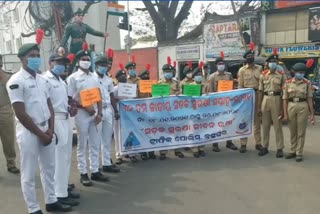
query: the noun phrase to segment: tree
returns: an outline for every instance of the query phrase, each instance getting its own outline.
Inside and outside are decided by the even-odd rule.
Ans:
[[[202,18],[201,22],[183,36],[179,37],[179,29],[181,29],[183,22],[187,19],[190,14],[190,10],[193,4],[192,0],[181,3],[178,1],[159,1],[143,0],[145,8],[140,8],[137,10],[143,11],[147,11],[150,16],[155,28],[155,34],[157,39],[159,43],[167,41],[181,40],[192,39],[199,37],[202,33],[203,26],[208,20],[218,18],[225,17],[227,18],[245,12],[245,11],[254,9],[257,5],[258,1],[254,0],[247,0],[244,2],[235,2],[236,11],[235,14],[227,16],[222,16],[210,11],[208,6],[203,12]]]

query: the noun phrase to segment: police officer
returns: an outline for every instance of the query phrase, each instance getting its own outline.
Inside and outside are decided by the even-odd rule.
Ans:
[[[71,36],[70,53],[77,54],[82,48],[82,44],[87,41],[86,40],[86,34],[88,33],[95,36],[102,37],[108,37],[109,34],[96,31],[88,25],[82,22],[85,14],[80,8],[74,13],[74,22],[68,24],[64,32],[60,47],[59,47],[58,51],[61,55],[65,53],[65,47],[67,43],[70,36]],[[75,62],[74,62],[72,66],[69,67],[69,72],[72,72]]]
[[[311,87],[311,82],[304,78],[307,68],[305,64],[301,63],[296,63],[292,68],[295,75],[292,79],[288,79],[285,83],[283,90],[283,100],[284,120],[288,120],[289,124],[291,144],[290,152],[286,156],[285,158],[288,159],[296,158],[296,161],[299,162],[303,161],[303,149],[305,141],[306,130],[309,111],[311,114],[310,120],[311,124],[315,124],[315,119],[313,105],[313,91]]]
[[[170,64],[166,64],[164,65],[163,65],[162,69],[164,76],[165,77],[158,82],[158,83],[163,84],[169,84],[170,86],[170,95],[179,95],[180,93],[180,91],[179,82],[173,79],[173,76],[172,67]],[[181,151],[181,149],[175,149],[175,156],[179,157],[180,158],[184,158],[184,154]],[[163,150],[161,151],[160,152],[160,160],[165,160],[166,158],[166,156],[167,150]]]
[[[219,91],[218,90],[218,82],[221,80],[232,80],[233,82],[233,78],[231,73],[225,71],[226,67],[226,64],[223,58],[222,57],[218,57],[215,62],[215,63],[217,67],[217,71],[213,73],[209,76],[208,84],[208,88],[210,93]],[[237,150],[238,148],[233,144],[232,140],[227,140],[226,145],[226,147],[232,150]],[[215,152],[220,152],[220,147],[219,149],[218,143],[213,143],[212,146],[212,150]]]
[[[16,130],[17,141],[20,151],[21,173],[21,186],[24,198],[28,208],[29,213],[38,214],[42,214],[42,212],[36,198],[35,179],[35,175],[38,164],[40,167],[40,175],[45,197],[46,209],[48,212],[59,211],[67,212],[72,210],[71,206],[63,205],[57,201],[54,186],[54,181],[55,143],[52,143],[54,132],[54,111],[49,96],[50,83],[42,76],[37,74],[40,68],[41,62],[39,48],[35,42],[22,45],[19,49],[18,54],[22,64],[22,68],[10,78],[7,84],[8,93],[17,119]]]
[[[95,66],[96,70],[94,74],[96,81],[100,83],[100,88],[102,96],[102,106],[103,110],[102,112],[103,116],[102,121],[101,142],[102,162],[102,168],[103,172],[117,173],[121,170],[115,166],[117,165],[112,164],[111,159],[111,147],[112,143],[113,123],[113,110],[114,108],[115,117],[119,119],[119,113],[115,101],[113,93],[113,88],[114,88],[112,79],[106,74],[109,72],[108,64],[108,60],[104,54],[98,56],[95,61]]]
[[[15,160],[16,156],[15,149],[15,128],[14,115],[8,94],[6,88],[6,84],[12,74],[2,70],[3,63],[2,59],[2,55],[0,55],[0,136],[3,148],[3,152],[6,158],[7,164],[7,170],[12,173],[17,175],[21,171],[16,167]]]
[[[277,150],[276,157],[281,159],[283,156],[284,140],[281,121],[283,109],[282,104],[282,88],[285,82],[286,78],[283,72],[277,70],[279,59],[278,53],[274,53],[267,58],[268,66],[269,69],[265,70],[260,76],[259,87],[259,93],[258,100],[259,98],[258,108],[262,116],[263,138],[263,148],[258,152],[259,156],[263,156],[268,154],[269,139],[271,123],[273,125],[275,133]]]
[[[194,69],[192,74],[194,82],[191,84],[197,84],[202,86],[202,94],[204,94],[206,93],[205,88],[203,77],[203,74],[202,69],[200,64],[199,67],[198,67]],[[202,157],[206,156],[206,154],[204,150],[205,146],[204,145],[202,146],[192,147],[191,149],[193,153],[193,156],[196,158]]]
[[[262,67],[254,63],[254,54],[255,54],[253,50],[254,47],[250,47],[252,48],[246,52],[243,56],[244,59],[246,59],[246,65],[245,65],[239,69],[238,74],[238,87],[239,89],[244,88],[250,88],[254,89],[256,93],[256,98],[259,85],[259,78],[262,71]],[[259,112],[258,105],[258,99],[255,99],[256,103],[255,104],[254,125],[254,132],[255,146],[256,150],[260,151],[262,147],[261,142],[261,117],[258,112]],[[241,154],[246,152],[246,147],[248,139],[249,138],[241,138],[240,140],[241,146],[239,150]]]
[[[150,80],[150,64],[147,64],[146,67],[146,69],[142,71],[139,75],[139,78],[142,80]],[[142,160],[146,160],[150,158],[151,159],[156,159],[155,153],[153,151],[151,152],[145,153],[147,152],[145,152],[141,154],[141,158]],[[147,98],[152,96],[151,93],[139,93],[139,98]]]
[[[184,85],[186,85],[194,83],[193,77],[193,73],[192,64],[193,63],[189,62],[188,65],[185,66],[183,70],[183,74],[186,76],[180,83],[180,89],[183,90]]]
[[[52,103],[55,116],[54,125],[55,123],[54,132],[57,138],[58,143],[55,147],[55,190],[56,196],[61,203],[66,205],[75,206],[79,204],[79,202],[69,197],[68,190],[68,183],[71,165],[72,147],[73,128],[71,122],[69,118],[69,111],[72,107],[74,111],[76,108],[69,106],[68,102],[67,89],[66,83],[60,78],[60,74],[64,73],[66,66],[66,64],[70,62],[66,57],[56,54],[52,54],[49,59],[49,65],[50,69],[44,75],[50,85],[50,89],[49,94]],[[72,113],[75,114],[76,112]]]
[[[100,84],[94,79],[94,74],[90,72],[91,61],[90,56],[90,52],[87,50],[81,50],[76,55],[79,67],[78,71],[69,76],[67,80],[68,88],[68,98],[77,101],[78,112],[75,118],[78,136],[77,152],[78,164],[78,168],[80,172],[80,182],[85,186],[92,186],[92,180],[103,182],[110,180],[102,174],[99,170],[100,137],[101,125],[101,121],[103,117],[102,110],[102,105],[101,101],[92,106],[83,107],[80,98],[80,92],[86,90],[96,88],[100,88]],[[86,153],[87,143],[89,146],[89,155],[91,176],[91,181],[89,178],[87,172]]]

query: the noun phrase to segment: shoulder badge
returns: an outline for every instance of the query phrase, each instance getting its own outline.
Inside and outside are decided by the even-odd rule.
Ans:
[[[310,81],[309,80],[304,78],[303,81],[304,83],[309,84],[310,84]]]
[[[11,90],[16,89],[20,88],[19,87],[19,85],[17,84],[12,84],[14,85],[10,85],[9,87]]]
[[[269,71],[270,70],[264,70],[262,73],[262,75],[267,75]]]

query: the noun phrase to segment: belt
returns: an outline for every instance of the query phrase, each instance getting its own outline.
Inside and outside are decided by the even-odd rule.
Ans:
[[[248,88],[252,89],[256,92],[259,90],[257,89],[248,87],[244,87],[244,88]]]
[[[298,102],[305,102],[308,100],[305,98],[289,98],[288,101],[291,102],[297,103]]]
[[[264,92],[264,95],[269,96],[280,96],[281,94],[281,92],[279,91],[267,91],[269,92]]]
[[[47,125],[47,121],[44,121],[38,124],[38,125],[42,127]]]
[[[67,120],[69,118],[69,114],[67,113],[58,112],[56,113],[55,114],[55,119]]]
[[[75,38],[73,39],[72,39],[71,43],[77,43],[82,42],[85,40],[82,38]]]

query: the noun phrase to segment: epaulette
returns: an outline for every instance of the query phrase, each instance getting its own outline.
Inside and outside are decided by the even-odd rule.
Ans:
[[[269,70],[265,70],[260,74],[265,75],[269,73]]]
[[[277,70],[277,73],[282,75],[285,74],[284,71],[281,71]]]
[[[303,82],[307,84],[310,84],[310,81],[308,80],[309,79],[303,78]]]
[[[284,82],[288,83],[291,83],[293,79],[294,78],[289,78],[291,79],[288,79]]]

